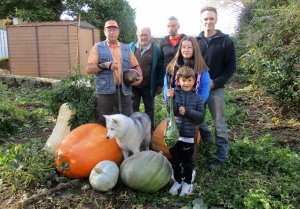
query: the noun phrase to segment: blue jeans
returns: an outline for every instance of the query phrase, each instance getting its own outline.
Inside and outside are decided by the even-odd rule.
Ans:
[[[139,112],[140,110],[140,104],[141,98],[142,98],[145,108],[145,113],[149,116],[151,123],[151,129],[153,132],[155,128],[154,125],[154,96],[153,98],[150,94],[150,86],[145,87],[140,88],[132,87],[132,94],[133,92],[132,100],[132,104],[133,112]]]
[[[223,162],[225,162],[228,158],[229,145],[228,140],[228,133],[226,125],[225,116],[225,92],[224,88],[221,88],[210,91],[210,94],[206,102],[206,104],[208,107],[213,119],[215,128],[215,135],[217,148],[217,152],[216,154],[219,160]],[[212,133],[204,122],[200,124],[200,128],[201,140],[205,143],[212,143]]]

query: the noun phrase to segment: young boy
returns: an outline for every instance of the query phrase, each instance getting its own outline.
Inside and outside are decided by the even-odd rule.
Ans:
[[[205,113],[204,105],[202,99],[196,92],[194,87],[195,79],[195,71],[191,68],[187,66],[182,66],[184,67],[179,68],[176,75],[177,75],[178,86],[174,88],[168,90],[167,95],[169,97],[174,97],[174,114],[176,122],[180,137],[174,147],[170,148],[170,153],[172,157],[171,163],[173,168],[175,181],[169,192],[172,195],[178,195],[178,190],[182,187],[180,194],[182,196],[192,194],[193,186],[191,182],[192,178],[192,174],[194,167],[193,159],[192,158],[194,150],[194,138],[196,135],[196,131],[195,126],[203,122]],[[184,172],[184,181],[181,175],[182,171],[181,170],[183,166]],[[170,105],[168,100],[167,107],[169,113],[170,110]]]

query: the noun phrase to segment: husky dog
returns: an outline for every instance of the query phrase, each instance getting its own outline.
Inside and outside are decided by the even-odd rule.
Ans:
[[[151,139],[151,122],[149,117],[147,114],[139,112],[135,112],[129,117],[121,114],[109,115],[104,115],[106,122],[106,126],[108,130],[106,137],[107,139],[111,139],[115,137],[117,142],[123,153],[124,159],[128,158],[130,150],[133,154],[140,153],[140,146],[143,141],[146,148],[144,149],[149,150],[149,146]]]

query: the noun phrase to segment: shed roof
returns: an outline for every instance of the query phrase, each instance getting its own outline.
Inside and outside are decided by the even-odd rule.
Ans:
[[[6,26],[9,27],[24,27],[47,26],[68,26],[66,25],[78,26],[78,21],[56,21],[52,22],[35,22],[25,23],[13,25]],[[80,27],[82,28],[86,28],[95,29],[98,28],[94,26],[86,21],[80,21]]]

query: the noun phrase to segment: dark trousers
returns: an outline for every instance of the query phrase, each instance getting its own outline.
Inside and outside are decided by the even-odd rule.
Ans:
[[[170,153],[172,157],[171,163],[174,172],[174,176],[175,180],[179,183],[181,183],[182,179],[182,167],[184,170],[184,180],[187,184],[191,184],[192,176],[192,174],[194,167],[193,159],[192,159],[194,151],[194,143],[188,143],[180,141],[178,141],[175,145],[174,147],[170,148]]]
[[[112,94],[99,94],[97,95],[98,109],[98,115],[99,124],[104,125],[102,126],[106,127],[106,121],[103,115],[110,115],[113,113],[113,109],[115,106],[119,112],[119,104],[118,91],[119,89],[117,88],[116,92]],[[127,96],[126,97],[123,93],[121,88],[120,90],[121,102],[121,113],[125,115],[129,116],[133,113],[131,95]]]
[[[151,129],[153,132],[155,128],[154,125],[154,96],[153,98],[150,94],[150,87],[148,86],[146,87],[140,88],[132,87],[132,91],[133,95],[132,100],[132,104],[133,112],[139,112],[140,110],[140,104],[142,98],[145,108],[145,112],[149,117],[151,121]]]

